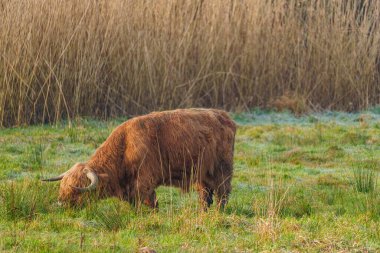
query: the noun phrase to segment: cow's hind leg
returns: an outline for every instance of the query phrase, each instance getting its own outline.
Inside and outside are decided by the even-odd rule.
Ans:
[[[208,187],[204,184],[198,184],[197,188],[199,196],[199,200],[200,204],[204,211],[206,211],[210,206],[213,202],[213,196],[214,190],[209,187]]]
[[[220,175],[219,180],[217,180],[216,188],[216,192],[217,204],[219,209],[224,209],[225,205],[227,204],[228,200],[231,190],[232,170],[232,166],[230,166],[224,165]]]
[[[218,187],[216,191],[217,203],[219,209],[224,209],[224,208],[228,201],[229,195],[231,191],[231,184],[230,179],[227,179],[226,182],[225,182]]]

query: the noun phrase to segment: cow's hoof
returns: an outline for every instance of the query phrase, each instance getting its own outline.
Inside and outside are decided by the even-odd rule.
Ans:
[[[139,253],[156,253],[156,251],[148,247],[143,247],[139,249]]]

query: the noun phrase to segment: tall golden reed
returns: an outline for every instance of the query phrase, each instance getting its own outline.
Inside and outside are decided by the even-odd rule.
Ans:
[[[271,99],[281,95],[291,93],[303,98],[311,107],[344,110],[364,108],[380,103],[380,1],[360,0],[197,0],[49,0],[0,0],[0,126],[6,126],[54,121],[79,115],[103,117],[144,113],[153,110],[195,106],[220,107],[231,110],[244,110],[257,106],[267,106]]]

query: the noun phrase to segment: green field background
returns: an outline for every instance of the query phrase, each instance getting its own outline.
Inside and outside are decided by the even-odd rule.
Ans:
[[[136,252],[143,247],[148,247],[160,252],[380,252],[380,189],[379,184],[380,154],[380,112],[377,108],[361,113],[316,113],[296,118],[292,114],[257,111],[232,115],[239,126],[236,138],[233,181],[230,199],[225,211],[218,211],[214,205],[205,213],[198,204],[196,191],[182,195],[178,189],[170,187],[158,187],[159,210],[152,210],[145,206],[140,209],[118,199],[95,200],[89,195],[89,202],[82,208],[68,208],[57,205],[59,183],[43,183],[39,179],[57,175],[67,170],[76,162],[85,161],[106,138],[112,130],[127,118],[109,121],[100,121],[89,119],[77,119],[70,128],[67,123],[60,123],[54,126],[35,126],[0,130],[0,223],[0,251],[9,252]]]

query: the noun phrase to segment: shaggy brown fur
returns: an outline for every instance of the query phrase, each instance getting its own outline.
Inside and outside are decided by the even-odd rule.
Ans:
[[[200,200],[203,206],[208,207],[212,202],[213,195],[215,191],[219,206],[225,206],[231,189],[231,179],[233,171],[233,155],[236,126],[226,112],[213,109],[181,109],[172,111],[156,112],[131,119],[117,127],[86,163],[78,163],[71,168],[61,181],[59,199],[74,204],[81,203],[83,195],[71,186],[79,186],[84,187],[90,183],[84,173],[85,167],[96,173],[100,179],[96,189],[103,197],[110,196],[116,196],[131,202],[144,203],[152,207],[157,207],[157,203],[155,189],[161,185],[167,185],[179,187],[186,192],[194,183],[199,193]]]

